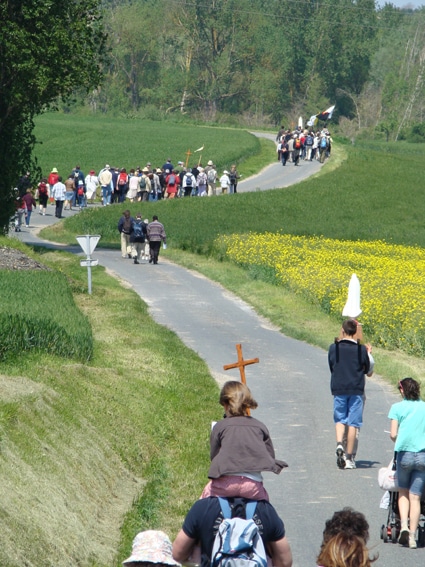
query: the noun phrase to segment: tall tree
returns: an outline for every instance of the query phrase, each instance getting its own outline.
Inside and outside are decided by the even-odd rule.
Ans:
[[[2,23],[0,30],[0,159],[1,174],[0,179],[0,226],[3,231],[7,230],[9,219],[14,209],[14,185],[27,168],[34,174],[37,168],[32,158],[32,152],[35,142],[33,134],[33,118],[61,97],[67,97],[77,88],[89,89],[97,86],[101,78],[101,65],[105,51],[105,37],[103,31],[99,0],[5,0],[0,0],[0,19]]]

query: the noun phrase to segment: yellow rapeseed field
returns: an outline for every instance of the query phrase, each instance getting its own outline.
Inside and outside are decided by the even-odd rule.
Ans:
[[[348,285],[353,272],[359,277],[361,288],[361,303],[362,313],[360,317],[366,336],[375,343],[387,348],[399,348],[411,354],[422,356],[425,352],[425,251],[419,248],[387,244],[382,241],[367,242],[334,240],[321,237],[302,237],[272,233],[257,234],[252,233],[241,235],[221,236],[217,246],[225,247],[226,257],[240,265],[274,272],[278,284],[304,296],[330,314],[340,317],[347,298]]]

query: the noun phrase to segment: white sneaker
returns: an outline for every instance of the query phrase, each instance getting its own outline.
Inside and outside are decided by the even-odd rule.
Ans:
[[[409,539],[408,544],[410,549],[415,549],[417,548],[417,544],[415,536],[415,534],[409,533]]]
[[[356,469],[356,465],[354,459],[346,459],[345,464],[345,469]]]
[[[337,464],[338,468],[343,469],[345,468],[345,453],[342,444],[338,444],[336,450]]]

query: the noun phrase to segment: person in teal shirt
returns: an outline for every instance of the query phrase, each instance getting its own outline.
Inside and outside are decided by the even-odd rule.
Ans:
[[[398,388],[404,400],[392,405],[388,416],[391,420],[390,437],[395,443],[395,450],[397,454],[396,465],[399,489],[399,496],[398,501],[401,525],[399,543],[413,548],[417,548],[416,533],[419,522],[421,506],[421,498],[424,493],[425,483],[425,403],[420,398],[420,384],[412,378],[404,378],[399,383]]]

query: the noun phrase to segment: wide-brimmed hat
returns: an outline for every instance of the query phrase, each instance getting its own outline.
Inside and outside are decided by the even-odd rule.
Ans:
[[[224,169],[223,174],[229,175],[229,173],[226,169],[225,171]]]
[[[213,165],[213,161],[211,160],[209,160],[207,164],[208,166],[212,166]]]
[[[156,171],[156,173],[162,173],[162,169],[161,168],[157,168]]]
[[[108,164],[106,164],[105,167],[105,169],[110,169],[110,165]]]
[[[52,173],[58,173],[58,171],[56,167],[52,169]]]
[[[167,565],[180,567],[180,564],[173,559],[172,554],[172,546],[169,537],[163,531],[150,530],[138,533],[133,541],[132,552],[131,556],[123,562],[123,565],[136,562],[158,563]]]
[[[143,168],[142,172],[145,173],[149,173],[149,169],[146,167],[144,168]]]

